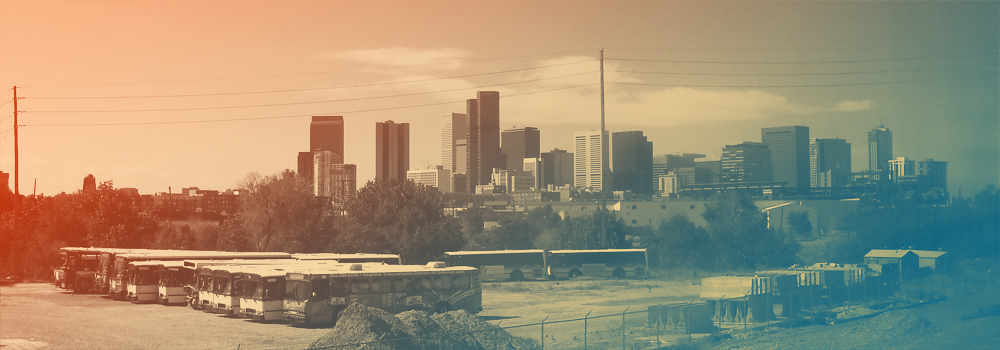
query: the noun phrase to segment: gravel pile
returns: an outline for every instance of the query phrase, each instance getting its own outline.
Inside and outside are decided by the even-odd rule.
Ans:
[[[847,332],[844,336],[857,337],[875,342],[890,342],[902,341],[908,338],[922,335],[934,326],[932,322],[910,310],[904,309],[886,312],[874,317],[860,322]]]
[[[459,349],[482,350],[492,349],[515,350],[533,349],[534,347],[511,335],[502,329],[479,318],[463,310],[459,310],[430,316],[420,311],[409,311],[394,315],[380,309],[371,308],[355,303],[340,313],[338,321],[331,331],[311,344],[310,349],[364,350],[373,349],[387,350],[418,349],[424,350],[439,349]],[[381,341],[381,344],[345,345]]]

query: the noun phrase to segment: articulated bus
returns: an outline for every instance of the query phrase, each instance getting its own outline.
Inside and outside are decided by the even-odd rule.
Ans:
[[[546,279],[547,255],[545,251],[540,249],[533,250],[472,251],[460,251],[444,253],[443,259],[447,266],[470,266],[480,269],[480,279],[485,282],[494,281],[521,281],[527,279],[541,280]]]
[[[335,260],[341,263],[349,264],[352,263],[377,263],[379,262],[391,265],[402,265],[402,258],[397,254],[379,254],[357,253],[352,254],[332,253],[309,253],[307,254],[292,254],[296,260]]]
[[[157,302],[159,291],[159,280],[162,275],[160,271],[170,267],[179,267],[183,266],[183,261],[169,261],[149,260],[147,261],[135,261],[130,263],[126,269],[125,278],[126,300],[134,302]]]
[[[121,299],[126,296],[126,292],[123,279],[127,268],[130,263],[137,261],[159,260],[160,261],[178,261],[191,259],[212,260],[247,259],[291,259],[291,254],[276,252],[272,253],[264,252],[229,252],[207,251],[187,251],[167,250],[165,251],[160,251],[137,253],[118,254],[115,258],[115,263],[111,275],[108,291],[108,295],[116,299]]]
[[[548,271],[551,279],[565,279],[579,276],[608,277],[618,279],[630,277],[646,277],[648,262],[647,254],[645,249],[609,249],[605,250],[555,250],[551,251],[548,259],[549,267]]]
[[[437,261],[422,265],[387,265],[369,266],[355,264],[327,271],[291,272],[286,275],[283,319],[295,324],[335,323],[338,313],[354,302],[367,306],[382,309],[394,314],[410,310],[425,310],[439,312],[461,309],[474,313],[482,311],[482,292],[478,270],[472,267],[446,267],[444,262]]]
[[[257,266],[240,273],[236,283],[240,292],[238,305],[240,310],[235,311],[235,316],[261,322],[282,320],[284,309],[284,300],[286,284],[286,276],[288,272],[304,273],[310,271],[328,272],[333,270],[347,268],[353,264],[342,264],[336,261],[319,263],[312,261],[302,261],[302,264],[267,266]],[[362,263],[362,266],[376,266],[385,264],[380,262]]]

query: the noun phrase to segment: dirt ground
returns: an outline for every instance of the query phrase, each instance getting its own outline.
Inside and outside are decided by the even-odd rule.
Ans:
[[[193,310],[187,307],[113,301],[94,294],[75,295],[45,283],[24,283],[0,288],[0,341],[3,350],[72,349],[302,349],[330,331],[330,327],[300,328],[279,324],[261,324]],[[648,306],[697,300],[701,286],[686,282],[672,282],[653,279],[620,281],[579,279],[571,281],[484,284],[484,310],[478,315],[492,324],[498,324],[512,335],[525,338],[547,349],[582,349],[585,342],[590,349],[655,349],[656,332],[646,324]],[[949,298],[945,301],[903,310],[892,311],[872,318],[841,323],[764,331],[733,331],[731,336],[696,336],[690,339],[680,331],[659,331],[660,344],[705,349],[770,349],[885,348],[908,349],[943,348],[994,348],[1000,341],[999,316],[963,321],[959,318],[982,307],[997,304],[1000,296],[995,286],[978,288],[963,286],[942,291]],[[585,335],[583,319],[589,313]],[[626,335],[622,339],[623,312]],[[537,324],[545,320],[544,330]]]

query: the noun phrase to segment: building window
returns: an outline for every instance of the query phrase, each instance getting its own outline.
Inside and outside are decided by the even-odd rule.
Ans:
[[[637,205],[631,205],[631,209],[637,209]]]
[[[586,210],[586,209],[585,205],[584,207],[581,207],[580,210]]]
[[[660,208],[662,209],[666,209],[666,205],[661,205]]]
[[[632,224],[637,224],[637,220],[634,219],[632,220],[631,221]]]
[[[690,205],[690,209],[695,209],[695,205]]]

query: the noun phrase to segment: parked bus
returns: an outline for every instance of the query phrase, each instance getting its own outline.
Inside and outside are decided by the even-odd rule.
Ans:
[[[119,273],[116,269],[116,257],[121,254],[126,254],[150,252],[162,252],[166,250],[141,249],[121,248],[101,248],[100,258],[99,259],[97,272],[95,276],[94,286],[96,291],[102,294],[107,294],[110,288],[111,280]]]
[[[548,261],[549,265],[548,273],[551,279],[563,279],[581,276],[588,276],[621,279],[631,277],[645,277],[647,273],[648,259],[645,249],[609,249],[605,250],[551,250]]]
[[[284,309],[284,300],[286,284],[286,276],[288,272],[304,273],[308,271],[317,270],[321,272],[328,272],[335,269],[342,269],[351,265],[333,262],[318,264],[312,261],[300,261],[303,263],[292,265],[258,266],[239,274],[236,282],[240,291],[239,302],[239,310],[235,312],[236,316],[261,322],[282,320]],[[372,265],[376,266],[384,263],[371,262],[362,264],[362,266]]]
[[[126,296],[126,292],[123,280],[128,264],[137,261],[159,260],[162,261],[178,261],[191,259],[214,260],[247,259],[291,259],[291,254],[276,252],[271,253],[267,252],[228,252],[206,251],[186,251],[169,250],[165,251],[157,251],[137,253],[116,254],[114,267],[111,274],[108,291],[108,295],[116,299],[121,299]]]
[[[354,264],[329,271],[294,272],[286,275],[283,319],[295,324],[335,323],[338,313],[354,302],[388,311],[393,314],[410,310],[425,310],[439,312],[461,309],[474,313],[482,311],[482,292],[478,269],[463,266],[446,267],[444,262],[437,261],[422,265],[389,265],[367,266]]]
[[[183,261],[169,261],[149,260],[131,262],[126,269],[125,278],[125,285],[126,295],[125,299],[134,302],[157,302],[159,291],[159,279],[160,275],[159,271],[169,267],[179,267],[183,266]]]
[[[546,251],[539,249],[532,250],[470,251],[445,252],[443,258],[447,266],[471,266],[479,269],[481,280],[485,282],[492,281],[521,281],[527,279],[547,279],[546,269],[547,263]]]
[[[189,295],[184,288],[194,285],[195,269],[185,265],[186,261],[177,266],[163,266],[157,272],[158,291],[157,302],[164,305],[180,305],[187,304]]]
[[[184,268],[192,270],[192,283],[188,285],[185,289],[187,296],[188,302],[194,309],[206,311],[212,311],[216,288],[215,275],[216,268],[225,266],[248,265],[267,265],[290,264],[299,261],[292,259],[230,259],[226,260],[184,260]]]
[[[53,271],[54,275],[54,284],[58,287],[66,289],[72,289],[78,292],[85,292],[91,290],[94,286],[95,276],[98,270],[99,260],[103,248],[68,247],[64,247],[59,249],[60,261],[60,265]]]
[[[296,260],[335,260],[341,263],[349,264],[352,263],[377,263],[379,262],[392,265],[402,265],[401,257],[397,254],[379,254],[357,253],[350,254],[334,253],[310,253],[308,254],[292,254]]]

